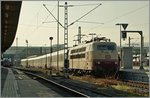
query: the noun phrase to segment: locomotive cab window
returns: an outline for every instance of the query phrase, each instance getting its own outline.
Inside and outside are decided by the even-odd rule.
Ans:
[[[112,50],[110,51],[116,50],[116,49],[115,45],[97,45],[97,50]]]

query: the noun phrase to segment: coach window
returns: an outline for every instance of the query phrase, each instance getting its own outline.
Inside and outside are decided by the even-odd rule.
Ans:
[[[70,59],[72,59],[72,55],[71,54]]]
[[[70,59],[73,59],[73,56],[71,54]]]
[[[76,52],[75,51],[75,50],[71,50],[71,54]]]
[[[86,47],[85,48],[84,46],[83,51],[86,51]]]
[[[80,58],[81,56],[81,58],[85,58],[85,54],[81,54]]]
[[[73,50],[71,50],[71,55],[73,52]]]
[[[81,48],[77,51],[81,52],[82,50],[82,48]]]
[[[76,54],[78,51],[78,49],[76,49],[75,52]]]
[[[75,50],[72,50],[72,53],[75,53]]]
[[[82,48],[80,48],[80,52],[82,52]]]

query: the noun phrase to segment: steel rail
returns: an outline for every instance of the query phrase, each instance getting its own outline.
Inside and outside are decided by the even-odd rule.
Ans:
[[[51,80],[45,78],[41,76],[28,72],[23,71],[25,72],[24,73],[31,75],[35,77],[37,77],[41,79],[54,85],[66,91],[71,93],[72,94],[76,97],[85,97],[90,98],[90,96],[84,94],[80,92],[79,92],[67,87],[57,83]]]

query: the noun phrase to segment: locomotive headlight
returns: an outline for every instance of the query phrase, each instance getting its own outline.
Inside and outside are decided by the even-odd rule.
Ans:
[[[98,61],[97,64],[100,64],[100,61]]]
[[[116,62],[115,60],[115,64],[118,64],[117,60]]]

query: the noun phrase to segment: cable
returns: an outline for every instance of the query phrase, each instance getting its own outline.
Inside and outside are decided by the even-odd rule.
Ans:
[[[147,4],[143,6],[128,12],[121,15],[110,20],[105,22],[104,24],[110,23],[111,22],[115,20],[130,14],[132,14],[136,12],[141,9],[145,8],[145,7],[149,5]],[[94,29],[99,27],[101,26],[96,26],[92,28],[90,29]]]
[[[99,5],[97,4],[84,4],[82,5],[72,5],[75,6],[88,6],[95,5]]]
[[[78,21],[76,22],[88,23],[99,24],[103,24],[105,23],[94,22],[82,21]]]
[[[52,23],[57,21],[48,21],[46,22],[41,22],[44,23]]]
[[[49,12],[49,10],[44,3],[43,5],[46,9],[52,16],[60,25],[64,28],[64,27],[56,18],[51,12],[50,10]]]
[[[141,7],[128,12],[121,15],[117,17],[115,17],[115,18],[108,21],[105,23],[108,23],[120,18],[128,15],[131,14],[135,13],[135,12],[140,10],[141,9],[145,8],[147,5],[148,4],[145,5]]]
[[[44,22],[47,20],[50,15],[50,14],[45,18]],[[56,7],[56,6],[50,11],[53,12]]]
[[[84,17],[97,8],[102,4],[100,4],[94,8],[79,18],[73,22],[69,25],[68,26],[68,27],[74,24],[74,23],[78,21]]]
[[[36,27],[38,25],[26,24],[18,24],[20,25],[30,27]],[[43,26],[39,26],[45,28],[57,28],[55,27]]]
[[[40,25],[37,26],[37,28],[35,28],[34,30],[33,29],[32,32],[29,37],[31,36],[31,34],[33,34],[33,32],[35,32],[37,29],[39,29],[39,27],[43,27],[43,28],[55,28],[55,27],[41,26],[44,23],[42,22]],[[50,14],[48,15],[45,20],[47,20]],[[52,10],[53,12],[56,7],[54,7]],[[55,21],[51,21],[51,22],[55,22]],[[30,26],[34,26],[34,25],[30,25]],[[25,24],[25,25],[27,25]],[[45,23],[45,22],[44,22]],[[24,25],[24,24],[23,24]],[[28,25],[29,26],[29,25]]]
[[[38,27],[34,29],[31,34],[33,34],[33,32],[35,32],[39,27],[48,28],[56,28],[54,27],[42,26],[40,26],[44,23],[47,23],[49,22],[44,22],[46,21],[48,18],[50,14],[45,18],[47,19],[43,20],[45,21],[43,22],[38,26],[36,26]],[[51,12],[53,12],[56,7],[56,5],[52,10]],[[50,21],[49,23],[56,22],[57,21]],[[33,24],[32,26],[34,26]],[[30,34],[30,36],[31,36],[31,35]]]

